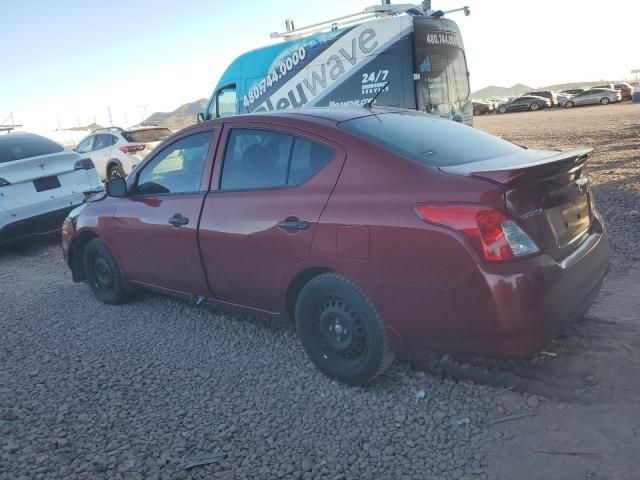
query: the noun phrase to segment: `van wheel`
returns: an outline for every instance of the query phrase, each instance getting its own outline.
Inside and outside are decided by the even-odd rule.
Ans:
[[[97,298],[104,303],[114,305],[124,303],[131,297],[125,281],[122,276],[118,266],[110,251],[101,239],[95,238],[87,243],[84,249],[83,255],[84,269],[88,284]]]
[[[124,171],[121,166],[115,165],[113,165],[109,167],[108,172],[108,180],[111,180],[116,178],[125,177],[125,175]]]
[[[384,372],[391,364],[395,357],[386,330],[385,324],[380,314],[366,294],[355,282],[342,275],[335,273],[326,273],[316,277],[304,286],[297,300],[295,310],[296,327],[305,351],[316,366],[327,376],[350,385],[360,385],[365,384]]]
[[[605,97],[603,97],[600,102],[602,105],[606,105],[610,103],[610,102],[609,98]]]

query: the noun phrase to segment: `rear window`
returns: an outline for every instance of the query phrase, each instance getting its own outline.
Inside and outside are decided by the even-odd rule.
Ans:
[[[123,137],[128,141],[134,143],[144,143],[157,142],[162,140],[169,136],[172,132],[166,128],[159,128],[157,129],[149,129],[127,132],[123,132]]]
[[[26,135],[22,134],[12,134],[0,136],[0,163],[5,163],[22,159],[62,152],[64,149],[60,144],[41,136],[30,134]]]
[[[340,127],[364,139],[421,164],[434,167],[458,165],[480,161],[519,152],[523,148],[471,127],[449,120],[442,119],[426,114],[408,113],[392,113],[372,115],[358,118],[340,123]]]

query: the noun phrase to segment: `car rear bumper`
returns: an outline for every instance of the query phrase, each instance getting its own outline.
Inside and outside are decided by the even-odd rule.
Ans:
[[[560,263],[545,254],[513,263],[496,264],[480,263],[463,281],[450,288],[437,290],[414,287],[387,287],[383,296],[385,300],[381,309],[392,330],[402,341],[394,341],[394,346],[409,352],[432,351],[498,357],[522,357],[540,350],[553,338],[586,313],[598,294],[609,265],[609,244],[604,232],[593,232],[575,252]]]
[[[82,203],[72,205],[52,211],[7,223],[0,227],[0,245],[16,241],[28,237],[51,234],[61,229],[64,220],[69,212]]]

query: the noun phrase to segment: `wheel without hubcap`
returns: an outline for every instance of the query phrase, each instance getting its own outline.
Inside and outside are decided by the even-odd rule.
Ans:
[[[296,303],[295,314],[296,325],[303,346],[309,357],[319,369],[329,377],[353,385],[360,385],[368,382],[385,371],[394,359],[394,354],[387,336],[385,324],[376,308],[365,293],[355,282],[337,273],[326,273],[314,278],[305,285],[300,294]]]
[[[87,243],[84,248],[82,260],[87,281],[91,289],[97,298],[103,302],[109,304],[118,304],[126,302],[130,296],[130,291],[127,284],[121,275],[117,264],[110,251],[101,239],[95,238]]]

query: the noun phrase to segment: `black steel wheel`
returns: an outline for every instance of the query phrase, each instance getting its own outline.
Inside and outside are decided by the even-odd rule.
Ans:
[[[350,279],[337,273],[326,273],[312,279],[302,290],[297,300],[295,312],[296,326],[304,348],[310,358],[317,367],[329,377],[351,385],[359,385],[367,383],[385,371],[393,361],[394,355],[382,317],[363,289]]]
[[[84,269],[87,281],[91,289],[97,298],[101,301],[108,304],[120,304],[125,302],[130,298],[130,293],[127,285],[121,274],[118,266],[110,251],[101,239],[95,238],[87,243],[84,249],[83,256],[83,261]]]

